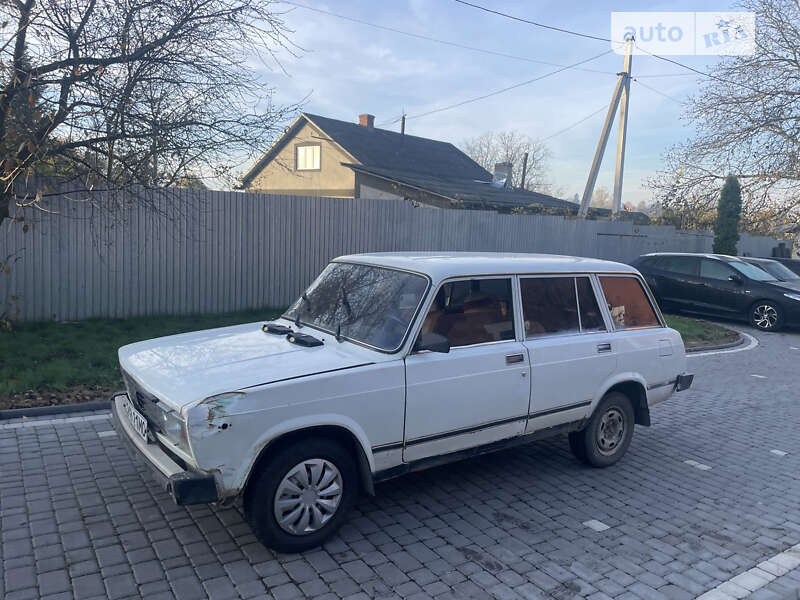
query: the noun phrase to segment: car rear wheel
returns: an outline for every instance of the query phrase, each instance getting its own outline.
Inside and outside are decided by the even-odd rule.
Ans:
[[[359,486],[357,468],[348,450],[334,440],[319,439],[293,444],[281,450],[255,477],[248,489],[244,501],[245,515],[255,534],[263,544],[277,551],[291,553],[303,551],[320,545],[340,527],[357,497]]]
[[[596,467],[606,467],[612,465],[622,458],[629,446],[633,435],[635,417],[632,405],[628,397],[620,392],[610,392],[604,396],[584,429],[569,434],[570,448],[577,459],[586,464]]]
[[[751,308],[749,318],[751,325],[760,330],[765,331],[774,331],[780,328],[783,324],[782,313],[781,309],[774,302],[763,300],[755,303]]]

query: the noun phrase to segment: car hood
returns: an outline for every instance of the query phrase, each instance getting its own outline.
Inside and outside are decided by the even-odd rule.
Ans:
[[[143,341],[121,347],[118,352],[121,367],[137,384],[172,408],[178,410],[213,395],[278,381],[360,366],[391,358],[390,356],[346,341],[339,343],[331,336],[306,327],[302,331],[324,340],[323,346],[305,347],[289,342],[284,335],[266,333],[261,330],[262,322],[246,324],[170,336]]]

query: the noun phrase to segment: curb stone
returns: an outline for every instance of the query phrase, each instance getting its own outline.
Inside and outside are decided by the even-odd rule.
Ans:
[[[53,415],[80,412],[91,412],[101,410],[110,410],[111,405],[110,401],[102,401],[100,402],[92,402],[51,406],[33,407],[0,410],[0,421],[8,419],[26,417]]]
[[[701,346],[690,348],[685,349],[685,353],[701,352],[706,351],[726,349],[735,347],[743,344],[745,340],[744,336],[737,332],[738,337],[735,341],[723,344],[706,346]]]

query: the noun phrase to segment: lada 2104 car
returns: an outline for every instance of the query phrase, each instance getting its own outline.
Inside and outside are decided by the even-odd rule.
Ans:
[[[283,552],[301,551],[321,543],[339,527],[361,490],[372,494],[375,482],[418,469],[560,433],[568,433],[571,450],[582,462],[599,468],[613,464],[628,450],[635,424],[650,425],[650,407],[691,384],[680,334],[667,327],[642,277],[634,268],[614,262],[561,256],[514,254],[378,254],[343,256],[332,261],[280,319],[165,337],[124,346],[118,351],[127,391],[113,397],[113,421],[121,436],[146,460],[177,504],[222,502],[241,496],[248,521],[263,544]]]

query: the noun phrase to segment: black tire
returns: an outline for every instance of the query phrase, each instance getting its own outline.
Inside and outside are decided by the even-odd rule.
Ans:
[[[783,314],[781,307],[771,300],[760,300],[751,305],[748,314],[748,320],[752,326],[761,331],[776,331],[782,328],[784,323]]]
[[[614,464],[622,458],[631,443],[635,421],[635,414],[630,400],[625,394],[618,392],[608,392],[598,405],[588,423],[584,429],[569,434],[570,447],[576,458],[585,464],[595,467],[606,467]],[[608,435],[608,427],[612,427],[612,435]],[[617,432],[616,427],[621,427],[621,431]]]
[[[345,520],[359,493],[360,484],[355,460],[350,451],[339,442],[322,438],[306,440],[292,444],[280,450],[259,472],[254,474],[244,497],[245,516],[256,536],[264,545],[277,551],[287,553],[301,552],[318,546],[335,533]],[[286,530],[279,524],[275,514],[278,488],[289,473],[306,461],[313,461],[317,459],[328,462],[337,469],[341,480],[341,495],[335,510],[326,522],[313,532],[302,534],[292,533]],[[311,470],[304,470],[310,477]]]

